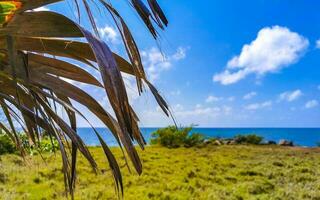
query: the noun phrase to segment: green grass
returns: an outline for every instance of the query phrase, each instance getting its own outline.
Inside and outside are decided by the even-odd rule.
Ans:
[[[125,199],[221,199],[231,200],[238,199],[320,199],[320,149],[304,149],[296,147],[290,148],[271,146],[233,146],[211,146],[200,148],[185,148],[169,149],[161,147],[147,147],[145,151],[139,152],[144,166],[143,175],[130,174],[126,168],[122,168],[125,191]],[[37,156],[33,157],[25,162],[16,155],[5,155],[0,157],[0,199],[65,199],[63,176],[61,172],[61,164],[59,155],[46,154],[45,157],[46,163]],[[84,159],[80,158],[78,168],[78,178],[75,199],[116,199],[112,178],[102,150],[97,148],[90,148],[97,160],[102,174],[98,176],[93,174],[91,169]],[[111,150],[120,158],[120,152],[117,147]]]

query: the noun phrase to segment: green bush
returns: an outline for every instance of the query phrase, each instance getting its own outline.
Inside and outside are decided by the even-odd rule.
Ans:
[[[30,155],[34,155],[38,153],[39,152],[47,152],[51,153],[56,151],[59,148],[57,140],[53,138],[52,137],[52,141],[49,136],[43,136],[39,144],[35,145],[30,145],[28,137],[24,134],[20,134],[20,138],[24,147],[26,150]]]
[[[40,150],[43,152],[49,152],[51,153],[57,151],[59,147],[57,140],[53,139],[51,141],[49,137],[45,137],[40,143]]]
[[[234,137],[234,141],[239,144],[254,144],[256,145],[261,143],[263,139],[263,137],[253,134],[248,134],[250,135],[238,135]]]
[[[174,126],[170,126],[168,127],[159,129],[156,131],[152,133],[151,145],[152,144],[157,144],[170,148],[176,148],[181,146],[190,147],[195,146],[202,143],[204,140],[204,138],[200,133],[190,134],[192,127],[180,128],[178,129]]]
[[[14,153],[16,150],[16,148],[14,144],[10,138],[5,134],[0,134],[0,155],[10,153]]]
[[[184,145],[186,147],[192,147],[203,143],[204,141],[204,136],[202,134],[198,133],[194,133],[185,138]]]

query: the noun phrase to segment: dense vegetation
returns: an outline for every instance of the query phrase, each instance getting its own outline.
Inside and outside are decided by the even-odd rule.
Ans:
[[[43,136],[37,145],[30,145],[29,141],[28,143],[28,138],[25,134],[21,134],[20,136],[22,143],[22,144],[24,147],[24,148],[28,154],[33,155],[40,153],[47,152],[51,153],[56,152],[59,148],[58,142],[55,138],[51,138],[47,135]]]
[[[169,126],[164,128],[161,128],[152,133],[151,144],[155,145],[156,144],[166,147],[171,148],[175,148],[183,146],[186,147],[191,147],[208,144],[214,144],[218,145],[227,144],[250,144],[257,145],[262,144],[263,137],[253,134],[237,135],[232,138],[205,138],[203,134],[199,133],[192,133],[192,127],[181,128],[177,128],[174,126]]]
[[[28,140],[28,137],[24,134],[20,133],[18,136],[24,149],[27,154],[31,155],[35,155],[35,154],[47,152],[52,153],[58,150],[59,148],[58,141],[55,139],[48,136],[43,136],[39,142],[39,143],[31,145]],[[18,153],[18,150],[15,145],[12,141],[7,134],[0,134],[0,155],[14,153]]]
[[[190,133],[192,129],[192,127],[182,128],[177,128],[174,126],[169,126],[165,128],[161,128],[154,132],[152,134],[151,144],[158,144],[167,147],[172,148],[176,148],[182,146],[186,147],[190,147],[195,146],[200,144],[204,142],[204,137],[202,134],[198,133]]]
[[[263,137],[253,134],[250,134],[246,135],[237,135],[234,137],[234,141],[238,144],[254,144],[256,145],[261,144],[262,140],[263,142]]]
[[[224,200],[247,199],[275,200],[290,199],[320,199],[320,149],[261,145],[257,146],[237,145],[208,145],[202,148],[178,148],[172,149],[156,146],[147,147],[144,153],[139,151],[143,163],[144,171],[141,176],[130,174],[126,168],[122,167],[125,192],[125,199],[131,200],[156,199],[219,199]],[[25,162],[19,157],[11,154],[1,156],[0,181],[0,196],[4,199],[65,199],[65,195],[61,170],[61,160],[60,155],[44,154],[45,163],[40,156],[35,156]],[[99,169],[102,175],[96,176],[85,159],[81,156],[79,160],[79,177],[75,194],[75,199],[116,199],[113,182],[102,151],[98,148],[89,148],[99,165],[104,167]],[[118,159],[122,156],[120,149],[111,148]],[[123,162],[119,165],[123,166]]]
[[[10,153],[14,153],[16,150],[16,148],[14,144],[11,139],[10,139],[8,135],[4,134],[1,134],[0,132],[0,155]]]

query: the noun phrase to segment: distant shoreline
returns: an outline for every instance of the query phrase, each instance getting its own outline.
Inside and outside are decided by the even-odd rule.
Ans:
[[[209,138],[215,137],[226,138],[231,138],[236,135],[240,134],[242,135],[251,134],[255,134],[263,137],[265,141],[274,141],[278,143],[281,139],[293,141],[294,145],[299,146],[316,147],[320,141],[320,128],[202,128],[194,127],[192,132],[200,133]],[[100,144],[96,137],[93,130],[90,128],[79,128],[78,131],[79,134],[87,145],[92,145],[94,146]],[[105,128],[96,128],[102,135],[106,141],[109,146],[118,146],[116,141],[109,130]],[[158,127],[154,127],[152,128],[141,128],[141,131],[147,142],[149,142],[151,138],[151,133],[160,128]]]
[[[320,129],[320,127],[204,127],[196,126],[193,128],[210,129]],[[163,128],[166,126],[162,126],[158,127],[140,127],[140,129],[150,128],[151,129],[156,129]],[[92,129],[92,127],[78,127],[78,129]],[[107,127],[93,127],[99,129],[103,129]]]

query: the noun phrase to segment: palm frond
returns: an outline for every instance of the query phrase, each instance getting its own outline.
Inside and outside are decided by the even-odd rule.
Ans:
[[[93,0],[94,3],[107,10],[118,29],[121,35],[129,60],[128,61],[111,51],[107,44],[100,39],[97,27],[94,20],[94,15],[91,11],[89,0],[74,0],[77,9],[80,14],[80,5],[84,7],[88,15],[89,21],[92,25],[95,35],[67,17],[60,13],[49,11],[34,12],[33,9],[60,1],[61,0],[16,0],[8,1],[0,0],[0,105],[9,126],[4,122],[0,122],[0,129],[4,130],[15,143],[23,156],[24,152],[14,121],[18,123],[28,136],[30,145],[38,145],[41,139],[42,131],[46,131],[50,137],[58,141],[62,159],[66,190],[73,196],[75,186],[77,155],[78,150],[88,161],[96,172],[98,167],[88,148],[77,133],[77,116],[83,117],[90,123],[83,114],[72,105],[72,100],[84,106],[100,119],[113,134],[121,148],[123,148],[133,164],[138,174],[142,174],[142,165],[134,145],[135,140],[143,149],[145,141],[139,129],[138,124],[139,119],[130,105],[121,72],[135,76],[139,93],[143,92],[144,84],[149,87],[159,105],[168,116],[170,114],[168,106],[157,90],[148,80],[144,71],[138,47],[125,21],[109,1],[101,0]],[[157,38],[158,34],[154,24],[163,29],[169,23],[156,0],[148,0],[149,9],[141,0],[133,0],[129,2],[139,15],[154,38]],[[80,88],[70,83],[65,79],[81,82],[94,87],[103,88],[115,114],[115,118],[109,113],[90,95]],[[114,176],[117,190],[122,193],[123,189],[121,172],[118,163],[107,145],[98,132],[95,130]],[[67,114],[68,120],[63,119],[56,111],[57,107],[62,108]],[[82,68],[87,67],[99,73],[101,77],[96,77]],[[69,38],[85,38],[87,42],[82,42]],[[81,67],[77,65],[71,60],[81,63]]]

